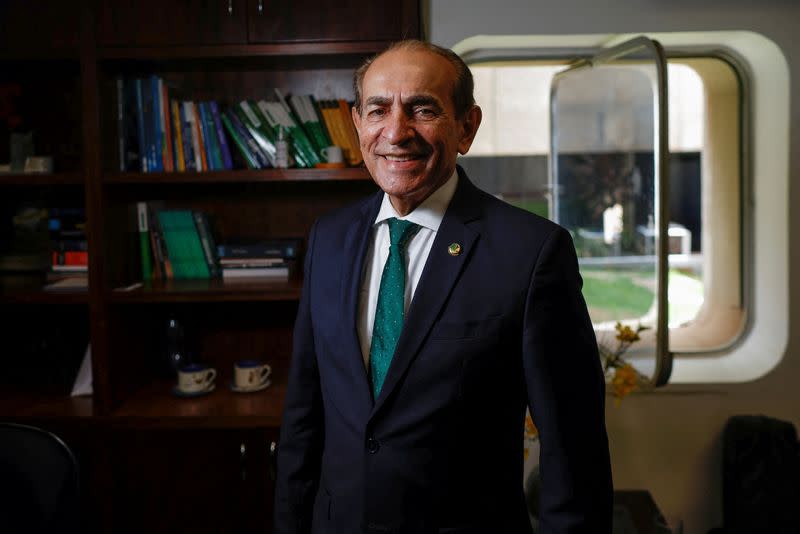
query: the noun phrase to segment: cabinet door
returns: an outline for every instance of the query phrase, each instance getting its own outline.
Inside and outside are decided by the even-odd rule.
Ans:
[[[38,0],[34,9],[29,0],[2,0],[0,4],[0,50],[4,55],[9,53],[21,57],[40,51],[47,52],[65,52],[77,54],[80,41],[80,29],[82,2],[65,2],[61,0]]]
[[[248,38],[250,42],[333,41],[374,41],[395,40],[405,37],[419,37],[419,8],[417,0],[403,0],[391,3],[368,0],[354,0],[346,2],[339,0],[248,0]]]
[[[246,493],[246,459],[242,458],[241,445],[246,442],[246,435],[237,431],[201,430],[125,430],[115,431],[114,450],[112,457],[115,487],[113,531],[122,533],[229,532],[243,532],[249,514],[259,515],[264,525],[272,519],[263,517],[263,511],[256,509],[246,510],[244,504],[253,500]]]
[[[96,19],[97,29],[97,41],[100,46],[164,46],[237,44],[246,42],[246,0],[181,0],[177,1],[149,0],[128,1],[122,0],[98,2]]]

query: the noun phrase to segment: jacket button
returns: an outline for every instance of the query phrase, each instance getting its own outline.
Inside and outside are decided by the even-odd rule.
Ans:
[[[370,437],[367,441],[367,448],[369,453],[373,454],[377,453],[380,447],[380,444],[378,440],[373,437]]]

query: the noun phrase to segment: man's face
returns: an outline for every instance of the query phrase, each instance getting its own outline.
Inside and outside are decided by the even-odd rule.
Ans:
[[[454,67],[445,59],[428,51],[410,51],[401,49],[386,53],[375,60],[365,74],[361,88],[362,102],[361,115],[353,108],[353,118],[359,137],[361,150],[367,167],[376,183],[388,194],[396,210],[402,215],[411,211],[449,178],[454,170],[458,153],[465,154],[471,145],[481,118],[480,109],[476,106],[460,120],[456,118],[452,97],[456,74]]]

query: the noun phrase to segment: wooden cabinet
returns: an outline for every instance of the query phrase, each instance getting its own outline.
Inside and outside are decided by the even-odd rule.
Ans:
[[[115,0],[97,2],[96,32],[98,45],[111,47],[244,44],[247,40],[246,11],[246,0],[184,0],[176,1],[150,0]]]
[[[125,461],[113,465],[114,494],[113,514],[117,519],[116,533],[169,533],[182,532],[205,533],[229,532],[266,533],[272,531],[271,523],[274,495],[270,470],[270,446],[276,437],[276,433],[258,430],[171,429],[117,429],[112,432],[112,447]]]
[[[0,378],[0,418],[44,423],[73,438],[85,463],[87,532],[270,532],[272,513],[269,444],[278,437],[292,345],[292,328],[303,283],[300,269],[287,281],[229,285],[217,280],[142,282],[135,218],[136,203],[159,201],[165,208],[199,210],[211,216],[218,237],[305,237],[317,216],[376,191],[365,168],[231,170],[207,172],[119,172],[118,80],[159,76],[180,100],[214,100],[227,107],[245,99],[274,99],[273,87],[288,93],[352,100],[352,73],[363,60],[401,37],[419,37],[418,3],[406,0],[393,5],[391,15],[375,2],[277,1],[82,1],[76,13],[55,2],[48,12],[26,10],[24,0],[8,0],[0,13],[12,14],[19,29],[58,28],[62,18],[81,30],[63,38],[76,46],[73,57],[49,48],[34,58],[12,49],[0,53],[0,85],[19,85],[26,99],[26,115],[43,150],[54,157],[55,173],[0,175],[0,210],[7,221],[25,202],[85,206],[89,261],[89,289],[60,293],[43,291],[44,275],[21,277],[0,271],[0,323],[15,363]],[[164,327],[172,316],[184,323],[187,353],[218,370],[216,390],[206,396],[188,399],[173,395],[174,378],[165,367]],[[258,393],[240,394],[230,389],[234,361],[259,358],[273,365],[272,386]],[[94,397],[72,398],[69,393],[75,369],[91,343]],[[18,38],[0,31],[0,40]]]
[[[0,55],[8,55],[14,57],[28,57],[40,55],[70,56],[77,57],[79,49],[84,2],[65,2],[61,0],[38,0],[34,3],[17,0],[0,1]]]
[[[183,46],[202,45],[229,45],[249,43],[339,42],[360,41],[392,41],[404,37],[419,36],[419,3],[407,0],[393,3],[362,0],[344,2],[332,0],[184,0],[175,2],[114,0],[97,3],[96,30],[98,45],[105,47]]]
[[[248,0],[248,34],[250,42],[289,42],[304,41],[321,42],[344,41],[391,41],[406,36],[419,36],[419,15],[417,2],[383,2],[371,0],[364,0],[343,2],[335,0]]]

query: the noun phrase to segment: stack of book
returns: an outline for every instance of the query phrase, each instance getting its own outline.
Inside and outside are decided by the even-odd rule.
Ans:
[[[227,281],[251,280],[288,280],[291,274],[291,268],[296,262],[301,244],[301,239],[272,239],[260,241],[237,241],[218,245],[217,250],[222,278]]]
[[[86,217],[84,207],[76,208],[50,208],[49,213],[48,225],[51,241],[51,264],[50,271],[58,277],[66,275],[73,277],[86,277],[88,272],[88,243],[86,235]]]
[[[120,171],[171,172],[228,170],[238,167],[262,169],[276,166],[276,143],[282,129],[287,135],[290,148],[290,166],[310,168],[325,162],[322,150],[331,145],[341,146],[349,165],[359,165],[362,161],[357,136],[350,113],[350,103],[342,99],[318,101],[311,95],[292,95],[286,99],[279,89],[274,89],[273,99],[242,100],[224,108],[216,101],[196,101],[175,99],[174,89],[168,88],[163,79],[157,76],[147,78],[117,79],[117,115]]]

